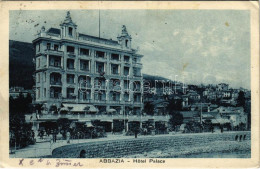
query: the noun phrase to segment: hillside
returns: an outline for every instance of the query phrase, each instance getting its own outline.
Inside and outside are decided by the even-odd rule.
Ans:
[[[34,66],[32,60],[33,62],[34,51],[32,43],[28,43],[10,40],[9,43],[9,87],[20,86],[25,88],[26,89],[31,89],[34,84],[33,78],[32,75],[34,71]]]

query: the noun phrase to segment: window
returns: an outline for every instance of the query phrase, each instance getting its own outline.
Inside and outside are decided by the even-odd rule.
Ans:
[[[137,63],[137,58],[133,58],[133,63]]]
[[[105,52],[97,51],[96,52],[96,57],[99,57],[104,58],[105,56]]]
[[[37,76],[37,83],[40,83],[40,73],[38,73]]]
[[[67,88],[67,98],[72,99],[76,98],[75,97],[74,92],[74,88]]]
[[[111,73],[115,75],[118,75],[119,73],[119,65],[113,64],[111,64]]]
[[[80,48],[80,55],[89,55],[89,49]]]
[[[74,59],[67,59],[67,68],[70,69],[74,69]]]
[[[124,56],[124,62],[129,62],[130,58],[129,56]]]
[[[60,59],[55,59],[54,62],[54,66],[56,67],[60,67],[61,66]]]
[[[54,46],[54,50],[57,51],[58,51],[59,47],[59,45],[55,44]]]
[[[115,60],[119,61],[120,59],[118,54],[112,54],[111,56],[111,60]]]
[[[128,47],[128,40],[125,40],[125,46]]]
[[[37,92],[38,90],[37,94],[38,98],[37,96],[38,100],[40,97],[40,88],[38,88]]]
[[[45,71],[44,76],[44,82],[46,82],[46,76],[47,76]]]
[[[80,70],[89,71],[89,61],[80,60]]]
[[[50,96],[51,98],[55,98],[56,99],[61,97],[62,96],[61,92],[61,88],[55,87],[51,87],[50,90]]]
[[[40,50],[40,44],[36,45],[38,46],[38,53]]]
[[[74,83],[74,75],[72,74],[67,74],[67,83],[72,84]]]
[[[136,69],[134,66],[133,71],[134,76],[139,77],[141,77],[141,69],[137,68]]]
[[[67,53],[69,53],[74,54],[74,50],[75,48],[71,46],[67,46]]]
[[[129,82],[130,84],[129,80],[124,80],[124,89],[129,89]]]
[[[44,88],[44,97],[46,97],[46,88]]]
[[[73,30],[73,28],[71,27],[69,27],[69,35],[72,36]]]
[[[124,101],[129,101],[129,94],[128,93],[124,93]]]
[[[51,46],[51,43],[47,43],[47,50],[50,50]]]
[[[97,73],[101,73],[104,72],[105,68],[104,63],[100,62],[96,62],[96,71]]]
[[[129,67],[124,67],[124,76],[125,76],[129,75]]]
[[[37,66],[39,69],[40,65],[40,58],[38,58],[38,66]]]
[[[111,97],[112,101],[119,101],[120,99],[120,93],[116,92],[112,92]]]
[[[49,58],[50,61],[49,64],[51,66],[57,67],[61,67],[61,59],[62,58],[51,55]]]

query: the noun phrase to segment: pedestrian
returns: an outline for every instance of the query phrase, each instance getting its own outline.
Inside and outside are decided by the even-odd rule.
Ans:
[[[67,131],[66,137],[68,145],[70,142],[70,135],[71,135],[69,131]]]
[[[54,133],[54,141],[56,144],[57,136],[57,130],[55,128]]]

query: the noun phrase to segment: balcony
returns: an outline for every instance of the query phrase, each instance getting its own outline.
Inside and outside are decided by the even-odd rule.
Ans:
[[[143,76],[140,74],[134,74],[133,77],[136,77],[139,78]]]
[[[94,59],[97,61],[104,62],[108,59],[105,57],[95,57]]]
[[[106,90],[106,86],[104,85],[94,85],[94,89],[105,90]]]
[[[115,59],[111,59],[110,62],[115,63],[119,64],[118,63],[120,64],[121,62],[121,60]]]
[[[89,83],[91,82],[87,83],[82,82],[84,83],[79,82],[79,88],[86,89],[91,89],[92,87],[93,86]]]
[[[62,82],[60,81],[52,81],[51,80],[50,85],[61,86],[62,84]]]
[[[75,57],[75,55],[76,57],[75,52],[67,52],[67,55],[70,57]]]
[[[133,104],[136,105],[141,105],[143,103],[140,101],[134,101]]]
[[[106,102],[106,100],[100,100],[96,99],[92,101],[95,103],[100,103],[105,104]]]
[[[88,68],[80,68],[80,71],[89,72],[91,70]]]
[[[111,100],[106,103],[116,104],[120,104],[121,103],[120,100]]]
[[[50,49],[45,49],[46,54],[49,55],[63,56],[63,51],[56,50]]]
[[[133,62],[133,66],[135,67],[142,68],[143,64],[142,66],[142,63],[137,62]]]
[[[111,76],[120,76],[120,73],[118,72],[111,72]]]

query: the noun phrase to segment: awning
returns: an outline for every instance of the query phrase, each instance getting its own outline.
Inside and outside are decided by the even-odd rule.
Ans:
[[[97,112],[98,110],[95,106],[87,104],[63,104],[64,107],[68,109],[69,108],[73,108],[69,111],[74,112],[87,112],[85,111],[93,112]],[[90,109],[87,109],[88,108]]]
[[[222,124],[229,123],[231,122],[227,119],[213,119],[211,120],[212,124]]]
[[[92,112],[98,112],[98,110],[95,106],[91,105],[87,106],[89,107],[89,111]]]
[[[68,111],[70,110],[66,107],[63,107],[59,110],[62,111]]]
[[[88,127],[94,127],[90,121],[88,121],[84,124]]]
[[[111,113],[117,111],[114,109],[109,109],[107,112]]]

